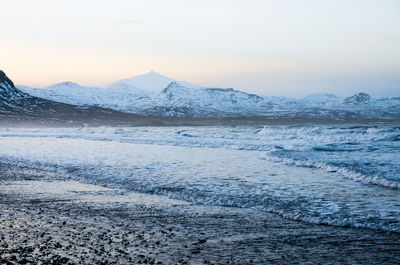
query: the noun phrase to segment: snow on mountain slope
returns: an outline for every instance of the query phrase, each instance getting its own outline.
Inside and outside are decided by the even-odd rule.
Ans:
[[[168,116],[192,116],[196,117],[211,116],[237,116],[262,115],[266,110],[270,109],[273,105],[260,96],[237,91],[233,89],[209,88],[196,88],[183,86],[182,83],[173,81],[166,86],[160,93],[151,93],[133,86],[127,83],[120,82],[111,84],[104,87],[86,87],[70,82],[65,82],[53,85],[43,89],[38,89],[20,86],[24,91],[32,95],[65,103],[80,105],[93,105],[110,108],[122,111],[147,115]]]
[[[262,97],[232,89],[212,88],[201,87],[185,82],[177,81],[154,72],[150,73],[132,78],[118,81],[102,87],[86,87],[70,82],[65,82],[53,85],[43,89],[38,89],[20,86],[21,90],[31,95],[65,103],[80,105],[90,105],[99,106],[136,114],[161,116],[194,117],[260,116],[294,117],[299,118],[304,117],[339,119],[362,117],[377,118],[400,118],[400,98],[389,98],[375,99],[363,92],[350,97],[342,98],[326,93],[314,94],[301,99],[297,99],[282,97]]]
[[[363,92],[362,92],[360,93],[359,93],[350,97],[345,98],[344,103],[347,104],[366,104],[370,103],[371,99],[371,96]]]
[[[22,91],[14,86],[13,82],[6,76],[4,72],[0,70],[0,117],[13,118],[29,117],[30,118],[37,117],[41,115],[47,118],[54,119],[58,119],[61,117],[82,117],[85,115],[92,115],[97,118],[102,116],[105,113],[113,113],[114,111],[98,108],[94,108],[90,107],[84,108],[76,106],[53,101],[33,96]]]
[[[95,97],[95,93],[93,93],[95,88],[87,87],[82,86],[76,83],[70,82],[61,82],[63,83],[58,83],[47,87],[42,89],[32,88],[25,86],[17,86],[18,88],[31,95],[34,96],[47,99],[61,102],[70,104],[83,105],[89,102],[93,102],[93,98]]]
[[[130,84],[122,82],[117,83],[119,84],[110,84],[103,87],[99,87],[99,89],[100,89],[106,93],[121,94],[129,95],[144,96],[148,96],[152,94],[151,92],[142,89]]]
[[[260,115],[266,110],[272,107],[261,97],[255,95],[242,92],[232,89],[210,88],[203,88],[197,89],[185,87],[177,82],[171,82],[168,86],[155,96],[154,104],[151,108],[144,109],[141,113],[146,114],[168,116],[191,116],[195,117],[208,116],[240,116],[255,115],[256,111]]]
[[[386,117],[390,118],[393,117],[400,118],[400,98],[373,98],[369,95],[362,92],[346,98],[343,101],[343,108],[350,111],[367,116],[375,116]]]
[[[7,101],[11,101],[19,99],[19,98],[27,96],[26,94],[16,89],[12,81],[8,78],[4,72],[0,70],[0,100],[3,102]]]
[[[149,73],[117,81],[112,83],[107,86],[115,87],[124,84],[131,85],[139,88],[143,90],[155,93],[159,93],[165,88],[172,82],[176,82],[183,86],[190,88],[201,88],[201,86],[193,84],[188,82],[175,80],[166,76],[160,74],[153,71],[149,72]]]
[[[305,105],[306,106],[313,106],[318,107],[330,105],[329,106],[340,104],[343,100],[344,99],[340,98],[333,94],[327,93],[317,93],[319,94],[314,94],[307,96],[300,100],[300,103]]]
[[[18,103],[22,100],[29,97],[29,96],[16,88],[13,83],[6,75],[3,71],[0,70],[0,110],[3,111],[8,112],[13,110],[17,110],[20,111],[24,108]]]
[[[87,87],[71,82],[61,82],[42,89],[32,88],[25,86],[18,86],[21,90],[34,96],[69,104],[80,105],[93,105],[105,107],[131,112],[138,112],[137,105],[137,101],[141,100],[142,103],[150,101],[149,92],[143,90],[128,84],[124,83],[117,85],[110,85],[103,87]]]
[[[158,105],[153,101],[157,99],[156,95],[168,86],[172,82],[176,82],[186,87],[194,89],[201,88],[201,86],[182,81],[178,81],[152,71],[153,72],[131,78],[120,80],[102,87],[90,87],[82,86],[76,83],[70,82],[64,82],[55,84],[42,89],[33,88],[26,86],[17,86],[22,90],[27,93],[34,96],[56,101],[70,104],[83,105],[93,105],[111,108],[122,111],[137,113],[141,113],[146,107]]]

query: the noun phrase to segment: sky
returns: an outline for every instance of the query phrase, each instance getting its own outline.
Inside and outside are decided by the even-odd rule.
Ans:
[[[231,87],[256,94],[300,97],[315,93],[333,93],[340,96],[346,96],[362,91],[376,97],[391,96],[400,96],[400,0],[338,0],[332,1],[308,0],[147,0],[0,0],[1,17],[0,44],[0,67],[17,84],[41,87],[64,81],[73,81],[86,86],[101,85],[154,70],[170,77],[206,86]]]

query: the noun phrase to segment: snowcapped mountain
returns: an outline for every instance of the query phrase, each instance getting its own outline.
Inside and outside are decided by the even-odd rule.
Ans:
[[[203,87],[182,81],[178,81],[154,72],[150,73],[131,78],[120,80],[102,87],[87,87],[71,82],[64,82],[41,89],[31,88],[24,86],[18,86],[21,90],[34,96],[65,103],[83,106],[98,106],[124,112],[145,115],[175,117],[243,117],[257,116],[303,118],[327,118],[331,119],[364,118],[400,118],[400,98],[392,98],[374,99],[364,92],[344,99],[328,93],[313,94],[302,99],[279,97],[264,97],[239,91],[233,89],[211,88]]]
[[[151,93],[131,85],[124,83],[108,85],[103,87],[86,87],[73,82],[61,82],[42,89],[32,88],[25,86],[17,86],[23,91],[33,96],[43,98],[54,101],[81,106],[91,105],[92,106],[100,106],[118,110],[122,110],[128,112],[137,112],[137,102],[145,103],[150,101],[149,96]]]
[[[185,87],[189,88],[193,88],[197,89],[202,87],[185,81],[179,81],[160,74],[151,70],[149,73],[117,81],[106,86],[117,87],[122,86],[133,86],[149,92],[158,93],[165,88],[172,82],[175,82]]]
[[[359,93],[350,97],[345,98],[344,103],[347,104],[357,104],[355,105],[362,104],[367,104],[371,102],[371,96],[365,93],[361,92],[362,93]]]
[[[94,92],[92,88],[82,86],[76,83],[70,82],[64,82],[52,85],[43,89],[32,88],[25,86],[18,86],[18,88],[31,95],[34,96],[47,99],[61,102],[70,104],[74,104],[81,105],[86,104],[88,96],[90,98],[95,97],[93,92]]]
[[[308,106],[321,107],[334,105],[342,103],[342,99],[333,94],[327,93],[317,93],[319,94],[314,94],[307,96],[300,100],[300,102],[305,105],[303,106]]]
[[[151,115],[176,116],[206,117],[233,116],[245,116],[254,115],[255,111],[260,113],[271,106],[261,97],[232,89],[210,88],[189,88],[184,86],[177,82],[172,82],[158,94],[154,98],[152,107],[144,109],[141,113]]]
[[[22,90],[32,95],[44,98],[72,104],[83,105],[87,104],[92,105],[107,103],[109,103],[111,99],[117,97],[122,100],[127,97],[138,97],[149,96],[148,92],[128,84],[122,83],[119,85],[111,85],[103,87],[90,87],[82,86],[76,83],[70,82],[61,82],[42,89],[32,88],[25,86],[17,86]]]
[[[8,78],[4,72],[0,70],[0,111],[7,112],[14,111],[12,110],[21,111],[23,108],[19,102],[25,99],[29,98],[29,95],[17,89],[14,85],[12,81]]]
[[[24,86],[17,86],[22,90],[27,93],[34,96],[64,103],[84,106],[89,105],[100,106],[122,111],[134,113],[148,113],[144,109],[150,106],[157,106],[157,95],[171,83],[175,82],[190,89],[200,89],[200,86],[183,81],[178,81],[152,71],[149,73],[126,79],[120,80],[104,86],[94,87],[86,87],[73,82],[62,82],[41,89]]]
[[[1,102],[8,101],[12,101],[20,98],[26,96],[24,93],[15,88],[15,87],[12,81],[8,78],[4,72],[0,70],[0,96]]]
[[[0,122],[18,122],[22,121],[25,126],[33,122],[41,124],[70,124],[68,125],[78,124],[82,125],[87,123],[96,124],[100,124],[106,122],[111,123],[115,121],[120,123],[125,122],[129,122],[134,125],[137,120],[137,115],[122,113],[111,109],[107,109],[94,106],[79,106],[57,102],[50,100],[33,96],[26,93],[15,87],[12,81],[8,78],[4,72],[0,70]],[[80,91],[81,87],[73,83],[66,83],[56,87],[60,89],[70,86],[72,90]]]

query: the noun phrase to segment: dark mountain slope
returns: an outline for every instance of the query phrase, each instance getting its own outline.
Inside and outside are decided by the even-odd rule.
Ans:
[[[132,125],[139,124],[144,124],[157,122],[157,118],[149,119],[144,119],[139,115],[124,113],[109,109],[93,106],[78,106],[56,102],[32,96],[23,92],[15,87],[12,81],[8,78],[4,72],[0,70],[0,122],[4,124],[22,122],[27,125],[31,123],[38,123],[59,125],[66,124],[71,124],[81,125],[86,123],[90,125],[113,124],[118,124],[122,125],[124,123]]]

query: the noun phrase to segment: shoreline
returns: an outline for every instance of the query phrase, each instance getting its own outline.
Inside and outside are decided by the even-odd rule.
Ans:
[[[0,164],[0,262],[8,264],[22,263],[69,264],[107,264],[111,263],[124,264],[277,264],[287,263],[316,264],[398,264],[400,260],[400,233],[309,224],[286,219],[277,215],[252,209],[197,205],[188,202],[172,200],[162,196],[136,193],[90,185],[64,179],[54,173],[28,168]]]
[[[36,127],[40,128],[45,127],[100,127],[104,126],[117,127],[150,127],[191,126],[249,126],[286,125],[330,125],[353,124],[365,124],[400,123],[400,119],[359,118],[343,119],[329,119],[307,118],[271,117],[266,116],[250,117],[232,117],[210,118],[167,117],[147,116],[141,116],[127,113],[121,116],[99,117],[60,117],[38,116],[31,117],[25,116],[11,116],[8,114],[0,115],[0,127],[31,128]]]

